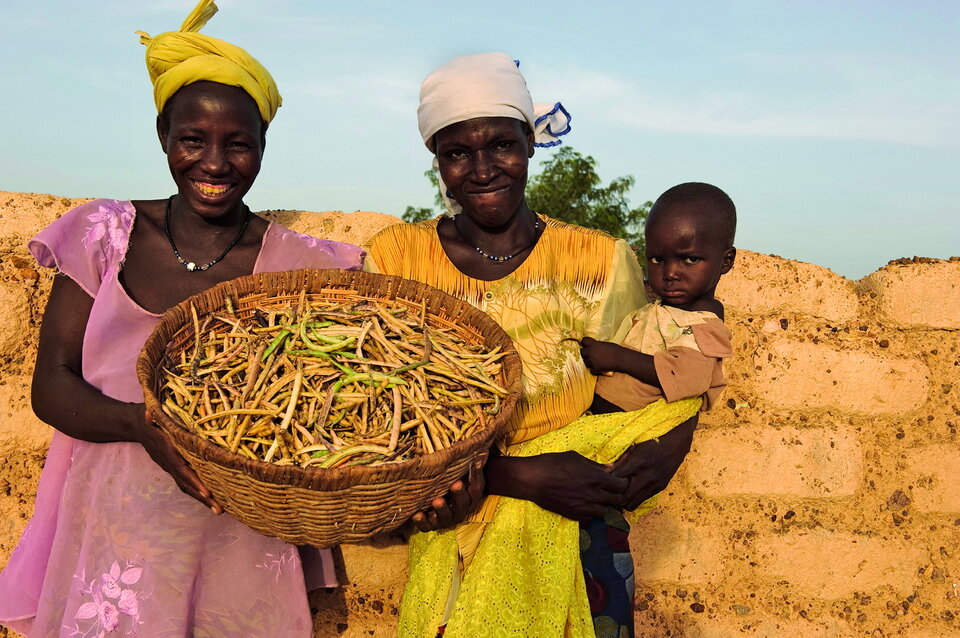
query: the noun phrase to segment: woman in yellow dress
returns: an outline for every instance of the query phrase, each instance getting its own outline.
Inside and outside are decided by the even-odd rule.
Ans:
[[[576,342],[584,336],[608,340],[626,315],[646,302],[641,269],[627,242],[532,212],[523,197],[534,145],[553,146],[569,128],[569,116],[560,104],[534,106],[516,62],[502,52],[459,57],[438,68],[423,83],[418,114],[423,141],[433,154],[450,215],[424,222],[389,226],[370,241],[365,268],[430,284],[474,305],[494,318],[514,341],[523,362],[523,392],[504,439],[483,468],[453,486],[449,495],[413,518],[421,532],[412,536],[409,577],[400,619],[401,635],[433,638],[440,626],[445,636],[632,636],[633,569],[626,541],[628,527],[622,515],[665,487],[691,446],[696,401],[654,406],[641,425],[623,426],[638,412],[581,418],[593,399],[595,380],[584,365]],[[662,435],[659,441],[633,442]]]

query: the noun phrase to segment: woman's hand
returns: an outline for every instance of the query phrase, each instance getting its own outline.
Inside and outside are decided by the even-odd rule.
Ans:
[[[617,505],[625,510],[633,510],[646,500],[666,488],[682,463],[691,446],[698,418],[694,416],[662,436],[657,440],[650,440],[631,446],[612,466],[611,475],[628,479],[628,485],[623,493],[621,502]]]
[[[585,521],[603,515],[608,508],[619,504],[622,492],[627,488],[629,481],[625,478],[614,474],[611,467],[597,463],[573,451],[550,453],[529,457],[493,457],[487,467],[487,481],[491,493],[532,501],[543,508],[574,520]]]
[[[430,509],[415,513],[411,519],[412,524],[421,532],[425,532],[448,528],[459,524],[472,512],[477,508],[485,495],[485,484],[483,468],[487,461],[488,456],[485,452],[474,461],[466,478],[454,482],[446,496],[437,498],[432,501]]]
[[[167,438],[163,436],[149,413],[142,404],[135,404],[131,405],[143,416],[135,428],[135,438],[144,448],[153,461],[172,477],[181,491],[202,503],[216,514],[221,514],[224,510],[214,499],[209,489],[204,485],[195,471],[189,465]]]
[[[583,337],[580,341],[580,352],[585,364],[592,374],[598,376],[604,373],[620,371],[619,354],[622,347],[611,342],[599,341],[590,337]]]

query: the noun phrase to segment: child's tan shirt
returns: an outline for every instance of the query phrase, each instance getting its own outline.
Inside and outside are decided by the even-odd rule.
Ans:
[[[731,332],[714,313],[703,311],[691,312],[653,302],[628,315],[611,341],[652,356],[662,390],[624,373],[616,373],[598,378],[595,393],[625,411],[637,410],[661,398],[671,401],[700,396],[704,399],[700,410],[707,410],[715,403],[726,384],[722,369],[722,360],[732,354]]]

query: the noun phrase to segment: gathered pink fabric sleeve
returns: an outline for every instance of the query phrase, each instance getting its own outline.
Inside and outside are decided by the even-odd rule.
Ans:
[[[347,243],[322,239],[293,231],[276,224],[271,224],[267,231],[268,237],[266,237],[254,271],[258,273],[283,271],[302,268],[359,270],[363,264],[365,253],[359,246]]]
[[[126,251],[135,212],[131,202],[106,199],[98,199],[79,206],[67,212],[44,229],[28,243],[28,249],[41,266],[54,268],[69,277],[91,296],[95,297],[109,268],[120,260]]]

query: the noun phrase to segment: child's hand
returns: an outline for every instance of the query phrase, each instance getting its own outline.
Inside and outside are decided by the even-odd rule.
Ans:
[[[622,347],[611,342],[599,341],[589,337],[583,337],[580,342],[581,356],[591,373],[597,376],[619,371],[618,355]]]

